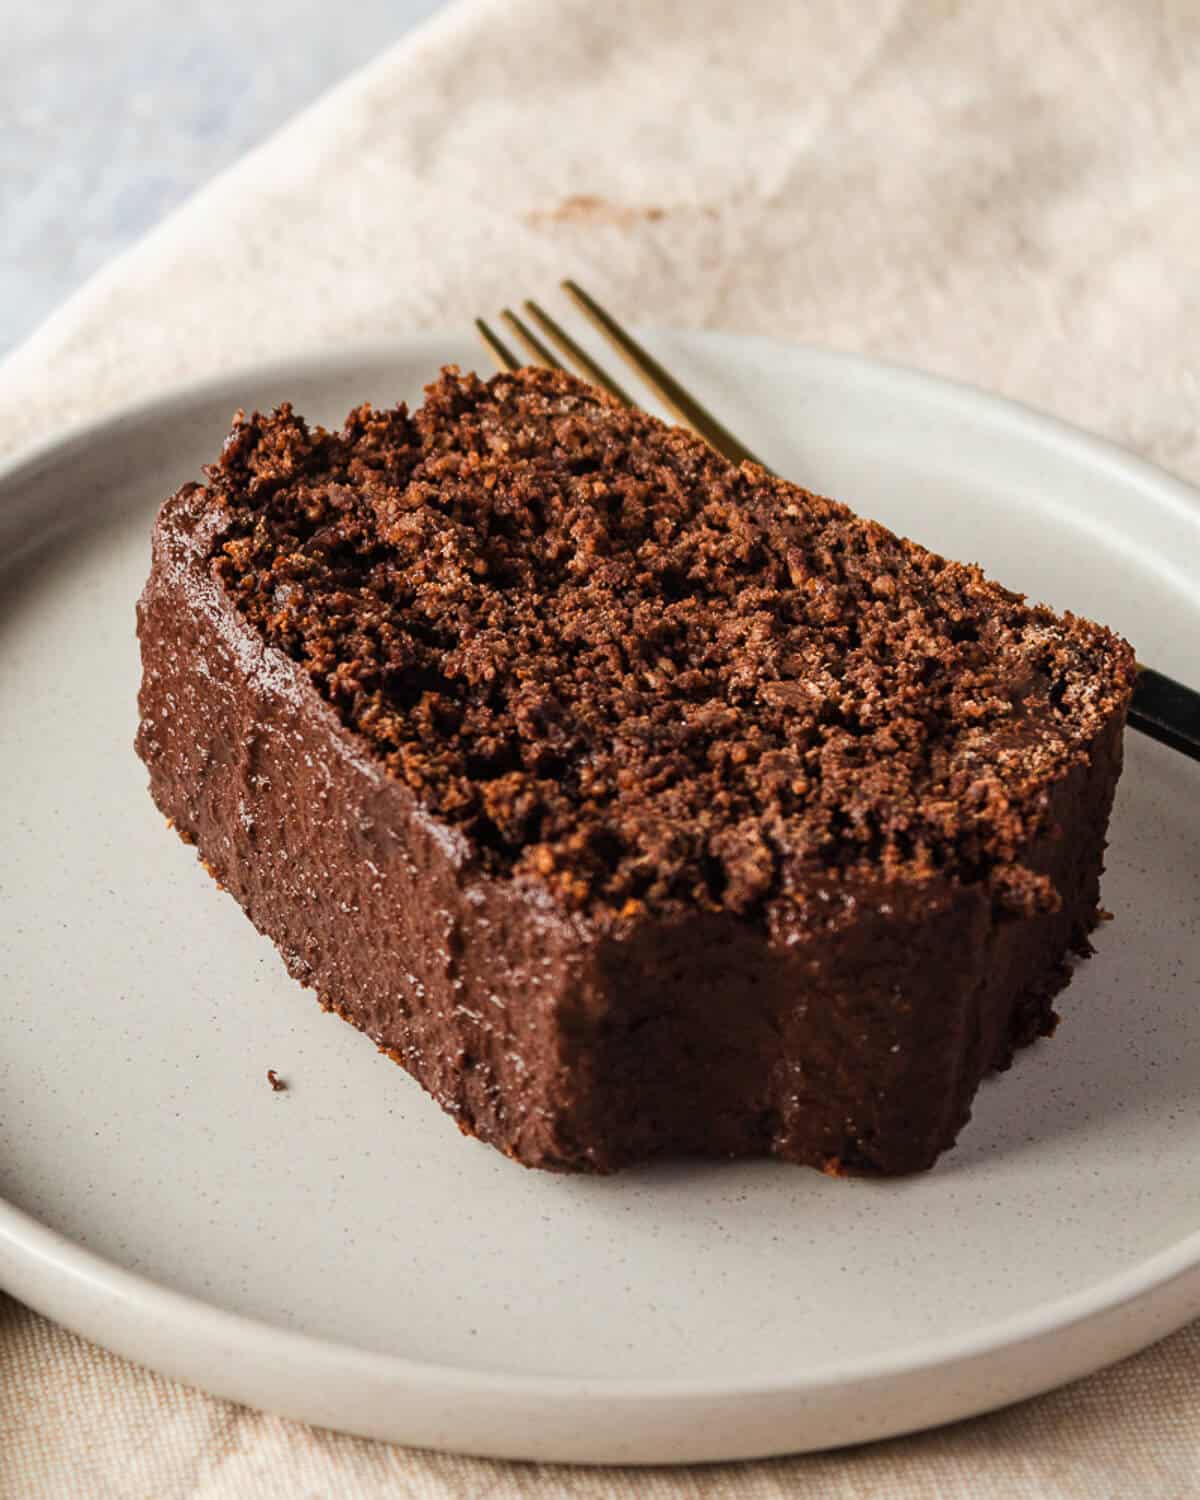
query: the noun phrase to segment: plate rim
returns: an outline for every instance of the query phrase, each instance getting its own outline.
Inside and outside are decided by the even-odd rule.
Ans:
[[[258,1356],[283,1363],[299,1358],[403,1388],[435,1389],[450,1396],[539,1397],[554,1402],[585,1396],[638,1405],[785,1397],[908,1377],[1007,1351],[1078,1327],[1105,1313],[1119,1312],[1187,1278],[1196,1282],[1196,1311],[1200,1311],[1200,1227],[1128,1268],[1051,1301],[962,1332],[927,1338],[895,1350],[809,1365],[772,1378],[748,1376],[716,1382],[710,1377],[637,1378],[501,1371],[385,1353],[273,1323],[172,1288],[79,1243],[0,1196],[0,1264],[24,1268],[60,1292],[107,1297],[201,1338],[254,1348]],[[865,381],[896,383],[925,401],[982,418],[993,426],[1055,448],[1071,460],[1105,470],[1153,495],[1155,503],[1200,531],[1200,492],[1159,465],[1071,422],[969,383],[916,369],[902,362],[770,336],[648,327],[641,332],[710,350],[758,348],[795,368],[849,370]],[[168,420],[196,404],[220,400],[237,383],[255,387],[328,372],[350,374],[357,365],[369,371],[429,354],[431,368],[466,340],[460,332],[418,332],[388,341],[371,340],[238,366],[79,422],[24,447],[0,462],[0,504],[39,469],[56,467],[96,440]],[[1079,1369],[1073,1376],[1048,1376],[1027,1395],[1087,1372]]]
[[[859,1356],[775,1380],[746,1377],[721,1383],[676,1377],[647,1379],[503,1372],[388,1354],[292,1329],[222,1307],[128,1269],[46,1225],[4,1198],[0,1198],[0,1248],[28,1249],[61,1284],[89,1285],[139,1305],[141,1313],[191,1318],[215,1339],[226,1333],[267,1342],[261,1352],[283,1356],[302,1353],[351,1366],[368,1375],[402,1381],[436,1382],[447,1392],[572,1395],[597,1393],[637,1401],[713,1398],[737,1400],[788,1394],[906,1376],[1016,1348],[1048,1335],[1065,1332],[1102,1313],[1118,1311],[1194,1273],[1200,1301],[1200,1229],[1142,1261],[1134,1269],[1103,1278],[1091,1286],[971,1332],[931,1338],[887,1354]]]

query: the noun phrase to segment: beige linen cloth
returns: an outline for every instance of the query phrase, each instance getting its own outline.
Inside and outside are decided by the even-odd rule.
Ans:
[[[631,319],[769,333],[887,356],[996,389],[1084,425],[1200,482],[1200,7],[1188,0],[810,0],[464,0],[341,87],[218,180],[85,288],[0,368],[0,447],[13,450],[79,420],[238,364],[417,329],[463,327],[471,315],[573,273]],[[308,1497],[795,1496],[1200,1496],[1200,1326],[1062,1392],[948,1429],[840,1454],[676,1471],[591,1470],[491,1462],[388,1448],[262,1416],[174,1385],[92,1347],[0,1296],[0,1494],[40,1497]]]

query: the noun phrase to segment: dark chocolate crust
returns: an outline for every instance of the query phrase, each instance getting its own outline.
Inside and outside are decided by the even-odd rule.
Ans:
[[[1052,1000],[1096,918],[1104,834],[1117,779],[1133,662],[1125,643],[1087,622],[1057,617],[794,486],[720,464],[688,436],[616,410],[576,383],[529,372],[484,386],[450,372],[432,391],[426,415],[354,413],[343,434],[309,434],[288,411],[239,423],[208,486],[186,485],[160,512],[139,620],[144,670],[138,743],[156,803],[283,955],[290,972],[405,1066],[466,1130],[528,1165],[603,1171],[665,1154],[772,1155],[812,1165],[903,1172],[928,1167],[958,1136],[982,1076],[1053,1025]],[[470,707],[487,663],[446,638],[443,622],[494,604],[475,576],[441,598],[442,634],[411,612],[403,540],[415,515],[438,575],[426,511],[438,499],[461,533],[469,486],[529,497],[530,471],[497,443],[519,430],[544,495],[607,462],[612,483],[636,470],[641,500],[670,489],[682,534],[739,504],[755,515],[756,545],[735,537],[735,561],[759,575],[752,628],[773,617],[804,650],[769,655],[720,645],[745,641],[726,539],[694,547],[691,579],[678,572],[678,546],[658,574],[621,572],[619,528],[604,533],[611,586],[603,607],[662,587],[693,600],[707,565],[708,613],[683,610],[682,657],[641,678],[544,701],[563,660],[559,633],[511,669],[521,695],[492,694],[490,723],[509,735],[502,764],[487,766],[496,735],[472,753]],[[593,723],[593,750],[618,754],[595,726],[605,693],[650,724],[668,676],[701,670],[715,711],[699,745],[658,737],[683,798],[652,814],[655,767],[644,736],[638,777],[606,798],[574,773],[579,717]],[[541,553],[526,546],[515,506],[504,519],[505,565],[488,589],[533,592]],[[821,671],[812,668],[821,612],[795,613],[793,594],[838,602]],[[906,675],[920,650],[938,713],[924,716]],[[815,684],[844,704],[840,716],[808,712],[798,689]],[[574,592],[563,615],[588,643],[587,593]],[[668,848],[660,836],[673,805],[682,833]],[[900,724],[899,769],[888,759],[889,725]],[[799,749],[783,792],[779,758]],[[886,823],[889,793],[906,817]]]

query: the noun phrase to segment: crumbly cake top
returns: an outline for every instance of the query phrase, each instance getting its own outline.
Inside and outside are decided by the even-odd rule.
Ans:
[[[307,672],[320,693],[433,814],[466,833],[490,869],[543,881],[565,906],[622,913],[697,907],[755,915],[814,881],[865,874],[919,882],[939,868],[962,880],[988,879],[1019,908],[1048,898],[1011,865],[1047,818],[1048,791],[1129,695],[1134,669],[1129,646],[1101,626],[1026,603],[969,566],[948,561],[833,503],[747,465],[735,469],[690,435],[616,403],[570,376],[530,369],[484,382],[449,367],[416,411],[355,409],[339,433],[310,427],[288,406],[237,420],[204,496],[219,518],[211,565],[249,622]]]

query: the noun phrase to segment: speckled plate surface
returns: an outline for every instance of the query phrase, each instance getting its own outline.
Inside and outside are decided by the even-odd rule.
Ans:
[[[103,1344],[215,1392],[316,1423],[415,1444],[508,1456],[641,1462],[731,1458],[861,1441],[959,1417],[1035,1393],[1134,1351],[1200,1311],[1200,767],[1130,734],[1103,895],[1116,917],[1061,1002],[1061,1031],[984,1087],[961,1144],[928,1175],[898,1182],[838,1181],[775,1164],[659,1167],[600,1181],[531,1174],[463,1137],[406,1076],[288,979],[278,958],[154,813],[132,745],[138,670],[133,620],[155,504],[217,451],[233,408],[287,399],[327,423],[361,399],[411,398],[442,361],[476,362],[469,342],[429,337],[238,376],[139,410],[41,450],[0,477],[0,1285]],[[652,342],[768,462],[949,554],[979,560],[1004,582],[1127,632],[1144,658],[1179,676],[1200,676],[1200,504],[1192,491],[1130,457],[1032,412],[907,371],[766,341],[660,334]],[[272,1093],[268,1067],[290,1084]]]

